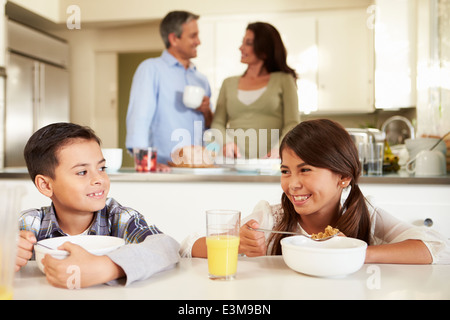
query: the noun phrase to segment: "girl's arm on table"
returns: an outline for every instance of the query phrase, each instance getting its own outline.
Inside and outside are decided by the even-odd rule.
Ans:
[[[432,256],[427,247],[421,240],[406,240],[401,242],[388,244],[369,246],[367,249],[365,263],[383,263],[406,264],[429,264],[433,262]]]

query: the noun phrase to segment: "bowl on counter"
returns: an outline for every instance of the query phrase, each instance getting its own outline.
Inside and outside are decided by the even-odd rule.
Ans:
[[[439,140],[438,138],[417,138],[415,139],[407,139],[405,140],[405,144],[409,154],[409,158],[410,160],[415,158],[420,151],[426,150],[430,150]],[[447,151],[447,147],[446,146],[445,141],[441,141],[435,148],[434,150],[437,150],[442,152],[445,158],[445,156]]]
[[[326,241],[318,242],[302,236],[285,237],[281,241],[283,259],[288,267],[298,272],[312,276],[323,277],[342,277],[355,272],[361,268],[365,260],[367,245],[364,241],[358,239],[338,236]]]
[[[123,150],[120,148],[102,148],[102,152],[106,162],[105,166],[107,167],[106,171],[109,172],[116,172],[121,168],[123,159]]]
[[[41,260],[44,258],[45,254],[49,254],[53,257],[61,260],[66,258],[69,254],[69,252],[64,250],[58,250],[57,248],[66,242],[70,242],[79,245],[90,253],[96,255],[104,255],[119,248],[120,247],[125,244],[124,239],[110,236],[92,235],[78,235],[76,236],[65,236],[46,239],[40,241],[34,246],[35,254],[35,259],[40,270],[45,273]]]

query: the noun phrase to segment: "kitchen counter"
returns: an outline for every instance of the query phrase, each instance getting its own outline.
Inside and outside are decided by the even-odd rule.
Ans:
[[[124,168],[116,172],[109,172],[110,181],[135,182],[242,182],[271,183],[280,181],[280,174],[262,174],[250,172],[238,172],[234,170],[226,169],[222,171],[214,171],[210,174],[207,170],[202,173],[203,169],[187,170],[182,174],[183,170],[180,170],[176,173],[138,173],[132,168]],[[432,177],[414,177],[403,171],[397,173],[389,173],[382,176],[362,176],[359,182],[362,184],[410,184],[433,185],[450,185],[450,173],[444,176]],[[9,168],[0,170],[0,179],[30,179],[26,168]]]
[[[137,173],[132,169],[126,169],[115,173],[110,173],[111,185],[109,196],[114,198],[123,205],[134,209],[143,214],[147,222],[154,224],[161,230],[181,242],[188,236],[195,232],[204,232],[205,218],[205,211],[211,209],[231,209],[240,210],[243,218],[250,214],[259,201],[264,200],[272,204],[280,203],[282,192],[279,175],[246,174],[230,171],[212,174],[150,173]],[[450,238],[450,176],[429,178],[404,177],[400,174],[380,177],[362,177],[359,185],[364,195],[374,203],[400,219],[418,226],[430,226],[429,220],[433,228]],[[28,175],[26,169],[9,169],[0,174],[0,184],[19,186],[25,189],[21,210],[50,205],[50,200],[38,192]]]
[[[37,267],[36,262],[32,261],[16,275],[14,287],[14,299],[113,299],[198,300],[253,300],[256,302],[246,301],[246,304],[270,306],[270,301],[263,300],[320,299],[450,299],[450,265],[416,265],[366,264],[357,272],[342,278],[318,278],[297,273],[286,266],[281,256],[268,256],[255,258],[239,257],[237,277],[231,281],[214,281],[207,278],[207,259],[182,259],[174,269],[160,273],[147,280],[133,283],[127,287],[102,285],[76,290],[63,289],[52,287]],[[184,307],[186,302],[178,301],[180,307]],[[165,310],[169,313],[179,311],[178,307],[174,310]],[[216,312],[224,312],[223,308]],[[231,301],[225,303],[231,305]]]

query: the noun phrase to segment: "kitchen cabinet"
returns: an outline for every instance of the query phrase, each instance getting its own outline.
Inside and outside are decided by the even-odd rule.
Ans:
[[[375,107],[378,109],[395,109],[416,106],[416,88],[419,87],[419,83],[416,84],[417,62],[417,20],[417,2],[408,0],[377,0],[375,8],[376,10],[375,31],[375,57],[376,61],[375,82]]]
[[[373,94],[374,96],[373,77],[374,68],[373,59],[372,30],[366,26],[368,16],[364,10],[346,10],[323,13],[318,17],[318,101],[318,112],[372,112],[374,109]]]
[[[240,63],[240,47],[248,22],[261,21],[270,23],[276,27],[282,37],[288,53],[288,64],[296,70],[298,75],[299,110],[304,113],[317,112],[327,113],[370,112],[374,110],[374,99],[373,76],[374,72],[373,51],[373,30],[366,25],[369,15],[364,8],[356,9],[330,10],[307,12],[279,13],[260,15],[202,17],[198,22],[202,44],[198,49],[198,58],[193,61],[210,81],[212,88],[212,104],[216,102],[219,91],[223,81],[226,77],[242,74],[247,66]]]

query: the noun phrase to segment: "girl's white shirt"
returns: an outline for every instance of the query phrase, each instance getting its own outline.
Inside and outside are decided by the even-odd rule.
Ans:
[[[428,247],[433,259],[433,264],[450,264],[450,243],[445,237],[429,227],[418,227],[400,220],[396,218],[384,210],[372,205],[371,201],[367,201],[371,222],[371,245],[376,245],[394,243],[400,242],[406,240],[421,240]],[[252,213],[241,221],[241,225],[243,225],[252,219],[258,222],[261,228],[266,229],[273,229],[281,220],[284,214],[281,204],[271,205],[266,201],[262,200],[255,207]],[[187,237],[181,244],[180,253],[181,257],[192,257],[191,253],[192,247],[196,240],[203,236],[199,232]],[[348,195],[350,187],[343,191],[341,199],[342,205]],[[298,232],[308,235],[301,227],[298,223]],[[267,241],[271,234],[267,232],[265,235]],[[271,252],[272,246],[269,245],[267,252]]]

